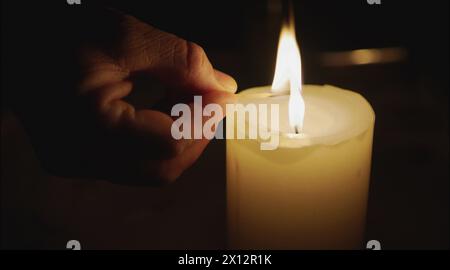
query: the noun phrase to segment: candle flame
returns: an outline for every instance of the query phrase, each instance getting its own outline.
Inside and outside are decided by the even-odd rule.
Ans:
[[[283,25],[280,35],[277,54],[274,78],[272,85],[272,92],[277,93],[282,93],[290,90],[289,105],[288,109],[289,113],[289,124],[295,131],[297,133],[302,130],[303,126],[305,107],[304,101],[301,94],[302,88],[302,75],[300,51],[296,40],[294,24],[292,21]]]

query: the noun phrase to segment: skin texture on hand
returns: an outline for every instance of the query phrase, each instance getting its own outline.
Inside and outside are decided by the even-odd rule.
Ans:
[[[138,109],[123,99],[134,90],[137,76],[159,81],[168,88],[160,102],[169,106],[179,102],[193,102],[193,95],[202,95],[204,106],[209,103],[225,104],[233,100],[237,85],[233,78],[213,68],[202,48],[198,45],[152,27],[131,16],[108,11],[108,19],[92,27],[77,47],[76,64],[70,67],[76,71],[70,81],[74,88],[58,85],[53,88],[57,95],[41,101],[49,112],[39,119],[46,124],[36,124],[36,119],[29,115],[25,117],[31,120],[25,122],[43,165],[52,173],[65,176],[79,176],[104,179],[118,183],[134,185],[157,185],[174,181],[181,173],[195,162],[208,144],[208,139],[194,140],[174,140],[171,135],[171,125],[174,120],[167,112],[152,108]],[[71,91],[71,94],[58,99],[61,94],[56,91]],[[64,63],[62,68],[72,63]]]

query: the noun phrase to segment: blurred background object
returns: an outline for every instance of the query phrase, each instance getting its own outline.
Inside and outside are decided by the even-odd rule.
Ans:
[[[380,241],[383,249],[441,249],[449,247],[449,188],[448,165],[449,157],[448,112],[448,1],[382,1],[380,5],[370,5],[364,0],[342,1],[321,1],[294,1],[297,36],[302,55],[303,75],[305,84],[330,84],[360,92],[372,105],[376,114],[372,171],[366,237]],[[67,240],[78,239],[84,248],[209,249],[226,247],[225,206],[225,141],[213,141],[199,161],[174,184],[163,188],[137,188],[118,186],[100,180],[66,179],[51,176],[42,170],[27,136],[16,117],[8,110],[8,102],[2,98],[1,163],[1,248],[45,248],[64,249]],[[132,2],[108,1],[104,2],[159,28],[200,44],[205,50],[214,66],[235,77],[240,89],[272,83],[276,51],[282,16],[281,2],[274,0],[261,1],[136,1]],[[5,55],[13,53],[14,37],[28,33],[15,33],[16,24],[30,24],[28,17],[40,11],[24,7],[20,14],[8,12],[8,4],[2,2],[2,75],[13,65]],[[10,87],[14,82],[4,82],[2,77],[2,89]]]

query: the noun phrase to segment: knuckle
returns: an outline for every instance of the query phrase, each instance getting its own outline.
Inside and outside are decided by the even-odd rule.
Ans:
[[[202,47],[195,43],[187,41],[185,41],[186,45],[186,64],[187,76],[195,76],[199,74],[202,70],[204,66],[207,59],[206,54]]]

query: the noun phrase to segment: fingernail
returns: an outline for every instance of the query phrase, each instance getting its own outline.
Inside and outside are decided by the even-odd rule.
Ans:
[[[220,71],[216,70],[215,71],[215,76],[217,80],[223,87],[227,92],[234,93],[237,91],[237,84],[235,80],[230,76]]]

